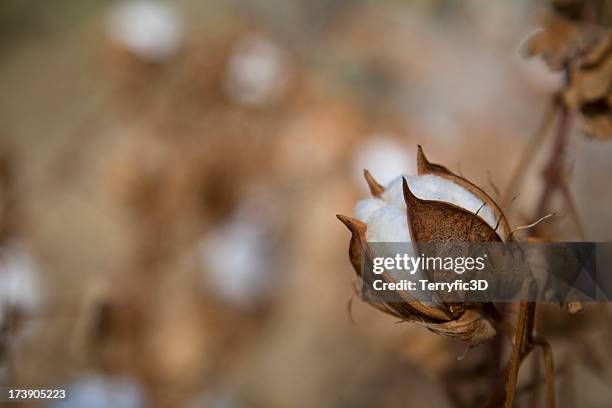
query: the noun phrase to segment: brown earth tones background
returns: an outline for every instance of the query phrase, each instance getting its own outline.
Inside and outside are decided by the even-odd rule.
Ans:
[[[430,407],[475,406],[487,396],[510,352],[507,337],[469,350],[462,360],[466,346],[382,314],[354,298],[351,318],[346,307],[353,294],[352,272],[347,253],[349,234],[334,214],[351,214],[354,203],[368,193],[360,172],[365,166],[383,183],[395,175],[416,173],[416,146],[421,143],[432,161],[446,164],[497,197],[506,190],[524,147],[529,143],[561,79],[540,60],[522,58],[521,45],[536,30],[547,5],[531,2],[422,0],[407,2],[299,0],[164,1],[178,39],[153,60],[114,36],[111,20],[122,2],[65,0],[49,2],[4,0],[0,6],[0,149],[11,185],[2,191],[2,215],[11,225],[2,244],[8,253],[20,250],[36,262],[35,270],[13,272],[12,283],[1,290],[7,297],[0,323],[9,328],[0,341],[1,384],[19,386],[48,385],[67,387],[74,397],[65,403],[27,406],[74,407]],[[612,308],[588,304],[584,313],[572,316],[555,304],[540,307],[541,332],[551,340],[557,364],[557,392],[560,407],[608,407],[612,405]],[[581,238],[562,201],[550,203],[557,215],[545,226],[545,237],[559,241],[612,239],[612,142],[584,138],[576,126],[568,145],[569,183],[585,234]],[[531,223],[550,147],[548,143],[531,163],[517,198],[505,209],[513,226]],[[535,354],[521,372],[517,402],[525,405],[531,394]]]

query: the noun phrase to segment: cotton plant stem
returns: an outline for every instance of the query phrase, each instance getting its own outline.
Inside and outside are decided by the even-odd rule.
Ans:
[[[577,233],[580,240],[583,241],[585,240],[585,235],[584,228],[581,222],[580,218],[575,202],[574,198],[568,184],[567,180],[564,179],[560,185],[561,190],[570,215],[574,224]]]
[[[542,355],[545,368],[545,373],[547,393],[547,408],[555,408],[554,374],[554,360],[551,346],[544,338],[538,335],[535,329],[536,325],[536,303],[531,302],[532,308],[534,309],[527,314],[528,324],[527,322],[528,329],[526,332],[526,346],[525,355],[529,354],[529,351],[536,347],[540,347],[542,350]]]
[[[567,107],[561,103],[559,109],[560,111],[558,125],[553,148],[543,174],[545,182],[545,186],[539,199],[534,218],[538,218],[545,214],[553,194],[554,194],[561,184],[564,176],[565,160],[565,152],[570,132],[571,122],[570,113]]]
[[[553,96],[550,101],[545,111],[541,122],[533,136],[532,136],[522,152],[517,166],[514,171],[502,200],[502,208],[506,208],[510,203],[521,187],[524,181],[526,173],[530,163],[532,162],[542,144],[555,117],[559,104],[557,96]]]
[[[547,408],[555,408],[555,398],[554,375],[554,359],[551,346],[545,339],[538,337],[533,331],[527,335],[530,337],[528,343],[532,346],[538,346],[542,348],[542,352],[545,368],[546,387],[547,391],[546,395],[547,397]]]
[[[529,324],[533,322],[533,318],[531,318],[535,313],[535,302],[521,302],[519,308],[519,313],[514,342],[512,352],[510,364],[508,371],[506,383],[506,397],[504,405],[504,408],[512,408],[513,406],[517,386],[519,369],[522,361],[526,354],[525,349],[526,341],[527,337],[526,332],[530,329]]]
[[[509,199],[513,196],[522,183],[526,169],[535,156],[545,137],[548,128],[554,119],[556,111],[559,111],[559,119],[552,152],[544,171],[545,185],[537,205],[535,218],[541,217],[545,213],[552,195],[562,185],[564,166],[564,156],[571,123],[568,108],[560,101],[559,96],[555,96],[546,112],[542,123],[523,153],[505,196],[504,203],[507,204]],[[517,390],[518,376],[521,364],[524,359],[535,346],[541,347],[546,370],[547,400],[548,408],[555,408],[554,377],[554,364],[551,346],[546,341],[535,334],[535,322],[536,302],[520,302],[519,312],[510,362],[507,372],[504,408],[512,408]],[[537,402],[537,394],[532,397],[532,405]],[[495,395],[491,402],[495,404]]]
[[[559,111],[559,119],[552,152],[544,171],[545,185],[537,205],[535,218],[543,216],[554,192],[563,185],[563,179],[565,151],[571,125],[569,112],[566,106],[560,101],[559,97],[555,94],[536,133],[524,151],[512,179],[503,202],[506,204],[519,188],[523,181],[526,169],[533,159],[537,150],[541,145],[557,111]],[[520,364],[533,348],[537,346],[541,347],[546,370],[547,400],[548,408],[555,408],[554,377],[554,365],[551,347],[546,341],[535,334],[535,320],[536,302],[520,302],[519,312],[510,362],[507,372],[504,408],[512,408],[516,394]],[[500,395],[499,386],[486,406],[495,406]]]
[[[533,392],[536,387],[539,387],[547,382],[545,377],[538,377],[537,379],[533,379],[528,383],[517,388],[516,396],[522,395],[531,392]],[[566,375],[567,370],[564,366],[560,369],[555,369],[555,375]]]
[[[542,351],[545,368],[547,408],[556,408],[554,381],[554,360],[551,346],[545,339],[537,335],[535,331],[536,302],[521,302],[520,306],[515,338],[506,385],[506,397],[504,408],[512,408],[516,392],[520,366],[525,357],[536,347],[541,347]]]

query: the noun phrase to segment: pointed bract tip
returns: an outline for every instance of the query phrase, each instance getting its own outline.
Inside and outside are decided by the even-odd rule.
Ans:
[[[350,219],[350,217],[342,215],[343,214],[336,214],[336,218],[346,225],[349,221]]]
[[[363,169],[363,174],[370,191],[372,195],[376,197],[380,197],[384,191],[385,190],[383,186],[377,182],[371,174],[367,169]]]
[[[418,145],[417,152],[417,173],[420,175],[424,174],[427,172],[427,168],[429,164],[429,162],[426,157],[424,153],[423,149],[421,145]]]
[[[366,224],[356,219],[346,216],[340,214],[336,214],[337,219],[341,221],[351,232],[365,231],[366,227]]]
[[[419,201],[419,199],[414,195],[410,189],[406,178],[402,176],[402,188],[403,192],[404,200],[407,206],[409,206],[413,203]]]

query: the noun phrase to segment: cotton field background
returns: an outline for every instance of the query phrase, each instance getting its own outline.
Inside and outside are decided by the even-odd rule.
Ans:
[[[512,226],[532,223],[544,183],[543,169],[551,155],[553,127],[539,147],[530,147],[563,76],[548,69],[540,57],[525,58],[525,42],[539,28],[549,2],[510,1],[236,0],[227,1],[63,0],[46,2],[2,0],[0,10],[0,385],[20,387],[47,386],[67,388],[70,398],[65,402],[33,403],[22,406],[67,407],[475,407],[485,400],[508,358],[511,342],[503,337],[467,351],[465,345],[385,315],[353,298],[352,270],[347,253],[349,234],[334,214],[353,214],[355,202],[369,194],[361,172],[366,168],[384,185],[400,174],[415,174],[417,145],[423,145],[429,158],[469,178],[502,202]],[[552,303],[539,308],[540,331],[550,340],[555,354],[558,407],[612,407],[612,309],[606,304],[585,305],[584,313],[572,314]],[[565,153],[567,195],[556,194],[546,208],[557,214],[538,229],[541,238],[559,241],[612,241],[612,141],[585,137],[580,129],[584,118],[574,115]],[[542,383],[537,354],[526,361],[517,390],[518,406],[526,406]],[[525,179],[508,193],[526,149],[535,153],[519,170]]]

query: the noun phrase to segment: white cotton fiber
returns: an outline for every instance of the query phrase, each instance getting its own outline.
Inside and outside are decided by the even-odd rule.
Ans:
[[[0,324],[2,319],[2,308],[7,306],[17,308],[22,311],[29,313],[34,311],[40,305],[39,272],[35,260],[23,246],[17,243],[11,243],[0,250]]]
[[[77,378],[74,382],[68,384],[70,391],[70,397],[65,400],[61,400],[55,401],[46,406],[50,408],[78,408],[82,407],[95,408],[141,408],[146,406],[146,399],[142,387],[135,381],[130,378],[118,377],[104,377],[96,375],[86,375]]]
[[[409,186],[414,195],[420,199],[442,201],[456,205],[474,213],[483,205],[483,201],[463,187],[453,182],[438,176],[432,175],[424,175],[420,176],[405,176]],[[382,197],[385,201],[405,208],[405,204],[403,196],[402,180],[402,176],[395,179],[389,184]],[[495,229],[496,220],[492,210],[488,205],[484,205],[477,214]]]
[[[411,241],[408,229],[406,214],[405,210],[397,206],[391,204],[383,207],[376,211],[371,215],[367,224],[366,239],[369,242],[409,242]]]
[[[435,175],[423,175],[421,176],[400,176],[391,181],[380,198],[374,197],[360,201],[355,208],[355,218],[367,223],[367,242],[410,242],[405,204],[402,185],[402,177],[406,178],[411,191],[417,197],[421,199],[447,202],[463,208],[473,213],[478,211],[478,215],[494,229],[497,222],[489,205],[483,205],[483,201],[458,184]]]
[[[363,222],[367,223],[372,214],[381,208],[387,205],[387,203],[381,199],[375,197],[371,197],[366,199],[360,200],[356,205],[354,213],[355,213],[354,217],[359,220]]]
[[[181,19],[169,5],[155,1],[147,0],[132,0],[119,3],[112,8],[108,21],[108,34],[111,39],[144,60],[155,62],[162,62],[173,56],[179,49],[183,35],[183,28]]]
[[[224,88],[229,97],[239,103],[250,105],[263,105],[272,102],[282,95],[286,88],[289,80],[289,56],[283,47],[272,40],[260,35],[251,35],[239,42],[233,50],[229,60],[224,79]]]
[[[269,240],[266,239],[269,232],[268,225],[260,219],[248,217],[248,213],[236,215],[226,223],[210,231],[204,239],[199,244],[201,258],[205,281],[212,292],[220,299],[230,304],[240,307],[249,308],[266,299],[273,292],[275,279],[271,274],[274,269],[270,259]]]

